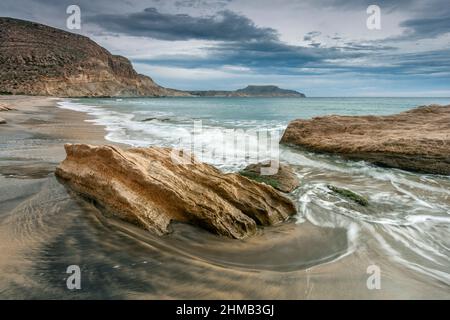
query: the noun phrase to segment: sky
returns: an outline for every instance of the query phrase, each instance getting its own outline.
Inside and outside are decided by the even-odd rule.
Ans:
[[[182,0],[0,0],[0,15],[37,22],[88,36],[111,52],[129,58],[138,72],[149,76],[165,87],[188,90],[234,90],[251,84],[262,85],[271,84],[302,92],[309,96],[369,96],[450,97],[450,0]],[[68,30],[66,9],[70,5],[79,5],[81,12],[81,30]],[[367,21],[373,14],[366,11],[371,4],[380,8],[380,29],[368,28]]]

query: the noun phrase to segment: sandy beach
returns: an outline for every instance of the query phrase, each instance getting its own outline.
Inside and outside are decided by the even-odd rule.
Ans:
[[[7,152],[14,153],[14,147],[9,145],[9,141],[14,140],[14,144],[17,145],[17,140],[28,139],[39,139],[44,145],[46,140],[49,144],[35,150],[24,150],[25,154],[29,153],[29,158],[41,156],[43,161],[61,161],[65,155],[63,144],[76,142],[85,143],[102,144],[106,142],[104,138],[105,132],[103,126],[93,125],[85,121],[89,119],[84,113],[57,108],[56,103],[62,99],[50,97],[10,96],[0,96],[0,102],[11,106],[14,110],[1,112],[1,116],[7,123],[2,125],[1,129],[2,133],[1,137],[2,143],[8,145]]]

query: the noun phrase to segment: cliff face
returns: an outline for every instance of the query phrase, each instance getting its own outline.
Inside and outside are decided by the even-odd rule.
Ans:
[[[282,89],[276,86],[272,85],[250,85],[245,88],[232,91],[219,91],[215,90],[203,91],[190,91],[190,95],[191,94],[195,96],[228,97],[283,97],[304,98],[305,96],[304,94],[293,90]]]
[[[183,92],[164,88],[156,84],[151,78],[137,73],[133,68],[129,60],[121,56],[113,55],[90,39],[86,37],[32,22],[9,18],[0,18],[0,92],[16,94],[41,95],[78,97],[83,96],[160,96],[189,95]]]

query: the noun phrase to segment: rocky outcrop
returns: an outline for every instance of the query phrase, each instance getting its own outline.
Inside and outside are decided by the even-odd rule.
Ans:
[[[349,159],[364,160],[378,165],[425,173],[450,175],[450,106],[429,105],[420,107],[403,113],[387,116],[337,116],[333,115],[304,120],[300,119],[292,121],[288,126],[282,138],[281,143],[299,146],[308,150],[340,155]]]
[[[6,124],[7,123],[6,120],[5,120],[2,118],[0,118],[0,124]]]
[[[293,90],[282,89],[276,86],[272,85],[250,85],[245,88],[232,91],[220,91],[216,90],[200,91],[190,91],[189,93],[195,96],[214,97],[284,97],[299,98],[303,98],[306,96],[304,94]]]
[[[9,111],[14,110],[13,108],[8,105],[4,103],[0,103],[0,111]]]
[[[61,178],[74,190],[97,201],[109,212],[122,219],[161,234],[169,232],[170,221],[179,221],[195,224],[217,234],[233,238],[243,238],[256,233],[257,225],[270,226],[283,221],[296,212],[294,204],[271,187],[251,180],[236,174],[224,174],[213,166],[193,160],[192,163],[182,165],[173,160],[173,149],[153,147],[123,150],[113,146],[94,146],[78,144],[65,145],[67,157],[56,169],[56,175]]]
[[[287,193],[294,191],[300,184],[299,180],[296,175],[291,166],[287,164],[283,163],[278,163],[277,167],[278,169],[276,174],[270,175],[265,175],[261,174],[261,168],[268,168],[272,165],[269,161],[260,163],[248,165],[245,169],[240,172],[240,174],[256,181],[265,183],[272,186],[278,190]]]
[[[113,55],[90,39],[86,37],[36,23],[10,18],[0,18],[0,92],[11,94],[62,96],[76,97],[85,96],[164,96],[189,95],[183,92],[164,88],[158,85],[149,77],[136,73],[129,60],[121,56]]]
[[[337,187],[332,185],[328,185],[327,187],[331,192],[348,200],[350,200],[362,206],[368,206],[369,204],[368,200],[364,197],[348,189]]]

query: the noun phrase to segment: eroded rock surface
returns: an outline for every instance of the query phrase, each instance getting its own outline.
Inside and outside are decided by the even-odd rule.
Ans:
[[[76,191],[96,200],[110,212],[122,219],[161,234],[169,233],[169,225],[172,220],[195,224],[217,234],[235,238],[243,238],[255,233],[258,225],[267,226],[276,224],[283,221],[296,212],[295,207],[291,200],[285,197],[269,186],[251,180],[236,174],[224,174],[213,166],[193,160],[191,164],[181,165],[172,160],[172,149],[155,147],[147,148],[135,148],[124,150],[114,146],[95,146],[79,144],[65,144],[67,158],[56,168],[56,174]]]
[[[314,118],[310,120],[295,119],[288,126],[282,138],[281,143],[299,146],[308,150],[340,155],[349,159],[364,160],[378,165],[426,173],[450,175],[450,106],[429,105],[421,107],[395,115],[385,116],[338,116],[334,115]]]

